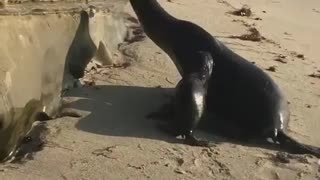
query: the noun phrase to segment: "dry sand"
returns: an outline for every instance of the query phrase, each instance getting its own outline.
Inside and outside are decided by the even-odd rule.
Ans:
[[[126,58],[131,61],[131,66],[124,68],[99,68],[88,73],[85,79],[94,79],[96,87],[86,87],[71,90],[67,95],[66,100],[71,102],[68,107],[77,109],[83,114],[83,118],[75,118],[65,117],[48,122],[46,142],[42,151],[34,153],[31,160],[27,160],[23,163],[9,163],[0,165],[0,179],[289,179],[320,179],[320,166],[317,158],[305,155],[289,157],[289,163],[277,156],[277,151],[231,143],[227,141],[223,142],[212,148],[191,147],[183,144],[158,130],[155,121],[144,118],[147,113],[157,109],[160,105],[168,100],[167,95],[169,88],[173,88],[180,78],[170,59],[148,39],[121,46]],[[241,55],[253,61],[261,68],[275,70],[267,72],[271,75],[284,91],[289,101],[292,114],[289,127],[291,135],[303,142],[320,146],[320,79],[316,77],[320,72],[319,48],[320,44],[320,1],[316,0],[303,1],[299,0],[280,0],[276,1],[264,0],[257,1],[251,0],[236,1],[208,0],[174,0],[170,2],[162,0],[161,4],[174,16],[194,22],[200,25]],[[248,29],[255,27],[266,39],[258,42],[246,41],[227,37],[248,34]],[[254,14],[250,17],[235,16],[228,13],[236,8],[240,8],[244,4],[248,4]],[[203,133],[197,135],[202,138],[215,138]],[[128,5],[128,12],[133,14],[131,9]]]

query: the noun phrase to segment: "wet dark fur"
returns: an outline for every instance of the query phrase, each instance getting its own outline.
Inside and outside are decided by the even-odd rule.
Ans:
[[[287,135],[286,132],[290,116],[286,99],[277,85],[265,72],[237,54],[232,51],[212,36],[202,28],[195,24],[190,22],[177,19],[170,15],[160,6],[156,0],[129,0],[132,6],[137,15],[140,22],[149,38],[168,54],[174,62],[183,78],[184,86],[178,86],[176,94],[176,103],[185,104],[182,108],[186,111],[189,107],[189,114],[175,116],[175,124],[182,129],[175,128],[177,134],[184,133],[178,130],[191,129],[191,132],[199,123],[201,119],[194,117],[195,109],[191,99],[182,99],[185,98],[192,98],[189,94],[199,90],[193,90],[192,87],[200,87],[201,91],[206,92],[206,115],[205,120],[200,122],[208,129],[224,136],[243,140],[272,138],[275,142],[279,142],[281,147],[293,153],[309,153],[320,157],[320,149],[312,146],[300,143]],[[203,85],[194,85],[198,82],[197,78],[185,81],[185,78],[194,73],[201,73],[201,65],[205,58],[195,58],[200,51],[211,55],[214,65],[207,89],[202,89]],[[175,107],[175,113],[180,112],[179,107]]]

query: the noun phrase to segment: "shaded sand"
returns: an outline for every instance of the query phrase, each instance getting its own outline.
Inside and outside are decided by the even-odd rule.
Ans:
[[[94,80],[96,86],[74,89],[67,93],[66,101],[70,102],[66,107],[75,108],[83,115],[82,119],[66,117],[47,122],[47,139],[42,151],[37,152],[32,156],[33,160],[28,160],[23,163],[0,164],[0,179],[319,179],[319,162],[315,157],[304,155],[285,158],[273,150],[236,144],[225,141],[210,149],[190,146],[179,144],[180,140],[171,138],[157,129],[157,122],[144,118],[147,113],[157,109],[160,105],[169,100],[167,96],[180,78],[173,64],[165,54],[148,39],[144,40],[121,46],[127,60],[131,61],[131,66],[124,68],[99,68],[91,71],[86,75],[86,80]],[[316,0],[311,0],[304,2],[297,0],[261,1],[245,0],[253,13],[252,17],[240,17],[227,13],[243,5],[236,1],[192,0],[175,0],[168,2],[160,1],[168,11],[177,17],[197,23],[216,36],[228,46],[243,56],[254,61],[260,68],[272,70],[267,72],[271,75],[284,91],[289,100],[292,114],[290,125],[290,134],[301,141],[307,143],[320,146],[320,79],[307,75],[320,73],[320,54],[318,48],[320,44],[320,24],[316,23],[320,18],[320,2]],[[256,28],[264,38],[259,42],[246,41],[228,37],[248,34],[250,28]],[[211,139],[220,139],[200,132],[199,137]],[[34,141],[29,144],[37,145]],[[132,12],[128,5],[128,12]]]

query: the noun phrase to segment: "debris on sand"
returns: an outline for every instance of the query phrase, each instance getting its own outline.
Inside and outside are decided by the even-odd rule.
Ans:
[[[291,55],[297,58],[304,60],[305,58],[306,57],[302,54],[300,54],[298,53],[293,51],[292,53],[291,51]]]
[[[168,83],[173,84],[175,83],[167,77],[165,79]]]
[[[290,158],[287,153],[279,152],[278,152],[275,157],[275,161],[283,163],[290,163]]]
[[[266,71],[276,72],[276,66],[271,66],[265,70],[268,70]]]
[[[314,8],[313,10],[312,8],[313,12],[318,13],[320,13],[320,10],[318,10]]]
[[[245,5],[240,9],[238,9],[236,10],[231,12],[232,15],[240,16],[244,16],[248,17],[252,15],[252,12],[249,6]]]
[[[178,174],[185,174],[187,173],[183,170],[179,169],[175,169],[174,172]]]
[[[83,82],[85,86],[95,86],[96,85],[95,80],[91,79],[83,79]]]
[[[306,104],[305,107],[307,108],[311,108],[313,106],[309,104]]]
[[[287,61],[281,58],[276,58],[275,61],[285,64],[287,63]]]
[[[146,37],[146,35],[145,35],[143,30],[142,27],[136,26],[131,26],[127,32],[126,36],[124,40],[126,42],[130,44],[136,42],[143,41]]]
[[[239,36],[230,36],[230,38],[236,38],[241,40],[250,41],[259,42],[257,41],[265,40],[265,39],[256,28],[251,27],[249,30],[250,34],[246,34]]]
[[[116,146],[111,146],[101,149],[97,149],[92,152],[92,154],[96,156],[100,156],[111,159],[117,159],[113,157],[111,157],[111,154],[115,151],[113,150],[119,146],[114,145]]]
[[[131,165],[132,164],[127,164],[127,167],[132,168],[138,170],[144,170],[145,169],[145,165],[143,164],[139,166]]]
[[[275,61],[285,64],[287,63],[286,58],[285,60],[286,56],[284,55],[280,55],[282,54],[278,55],[275,59]]]
[[[320,79],[320,73],[314,73],[307,76],[311,77]]]
[[[297,54],[297,56],[296,57],[304,60],[305,58],[303,54]]]
[[[284,32],[284,34],[290,36],[291,34],[287,32]]]

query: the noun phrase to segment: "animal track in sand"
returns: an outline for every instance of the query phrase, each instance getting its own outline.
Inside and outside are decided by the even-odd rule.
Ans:
[[[100,156],[111,159],[117,159],[116,157],[112,156],[113,153],[118,146],[114,145],[115,146],[109,146],[105,148],[99,149],[95,149],[97,150],[92,151],[92,154],[96,156]]]

